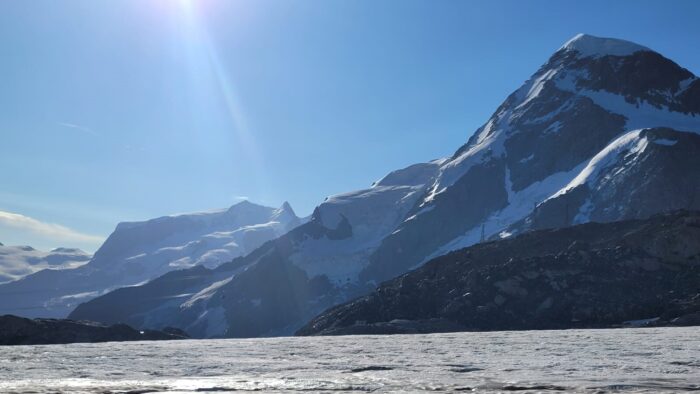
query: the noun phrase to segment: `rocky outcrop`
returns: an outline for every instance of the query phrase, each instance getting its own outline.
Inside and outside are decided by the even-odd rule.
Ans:
[[[168,328],[161,331],[151,330],[137,330],[125,324],[119,324],[108,326],[96,322],[52,319],[30,319],[9,315],[0,316],[0,345],[65,344],[69,343],[127,341],[156,340],[172,340],[188,338],[187,334],[175,328]]]
[[[515,238],[480,244],[434,259],[419,269],[382,284],[371,294],[326,311],[299,331],[299,335],[367,334],[481,330],[557,329],[633,325],[697,325],[700,312],[700,212],[681,211],[648,219],[609,223],[590,223],[562,229],[531,232]]]

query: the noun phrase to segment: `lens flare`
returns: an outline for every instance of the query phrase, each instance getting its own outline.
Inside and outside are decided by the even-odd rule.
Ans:
[[[181,16],[183,24],[183,40],[187,49],[188,65],[193,80],[198,86],[194,87],[205,97],[217,97],[221,100],[226,111],[226,116],[231,123],[232,136],[234,140],[245,154],[246,171],[253,171],[258,195],[264,199],[265,192],[268,191],[263,160],[254,137],[250,130],[239,98],[236,92],[234,81],[222,59],[202,20],[200,9],[205,2],[193,0],[179,0],[181,7]],[[242,163],[238,159],[236,163]],[[207,108],[208,112],[213,109]],[[200,133],[205,131],[199,129]]]

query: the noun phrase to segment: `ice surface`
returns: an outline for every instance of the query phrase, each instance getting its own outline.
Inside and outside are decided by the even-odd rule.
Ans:
[[[155,392],[182,393],[205,392],[434,392],[584,392],[667,393],[700,389],[700,335],[695,327],[681,328],[638,328],[622,329],[462,333],[419,335],[276,338],[234,340],[204,340],[0,347],[0,392],[33,393],[134,393]]]

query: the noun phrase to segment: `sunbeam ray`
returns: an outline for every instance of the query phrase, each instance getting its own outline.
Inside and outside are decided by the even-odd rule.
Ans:
[[[219,100],[225,109],[225,116],[231,124],[230,132],[226,137],[239,147],[238,151],[243,152],[246,169],[254,174],[258,198],[264,199],[268,192],[268,185],[264,161],[256,140],[247,122],[229,67],[223,62],[214,41],[205,27],[197,5],[202,4],[191,0],[180,0],[180,6],[183,28],[183,40],[187,48],[188,65],[194,84],[200,86],[193,86],[202,97],[210,98],[215,97]],[[203,123],[202,118],[195,116],[195,126],[199,126]],[[207,113],[203,118],[210,116],[211,108],[206,108]],[[235,164],[240,164],[242,160],[235,160]]]

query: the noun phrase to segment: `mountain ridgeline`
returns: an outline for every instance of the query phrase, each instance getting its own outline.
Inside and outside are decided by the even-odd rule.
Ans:
[[[578,35],[562,46],[524,85],[508,96],[481,128],[450,157],[395,170],[367,189],[329,197],[317,207],[308,222],[248,253],[216,268],[203,265],[168,273],[146,284],[116,290],[79,305],[69,317],[110,323],[123,322],[142,328],[179,327],[195,337],[247,337],[291,334],[325,309],[373,291],[379,283],[408,272],[441,255],[485,241],[507,238],[532,230],[564,227],[589,222],[610,222],[648,217],[653,214],[678,209],[700,209],[700,178],[694,172],[700,165],[700,81],[689,71],[652,50],[627,41]]]

